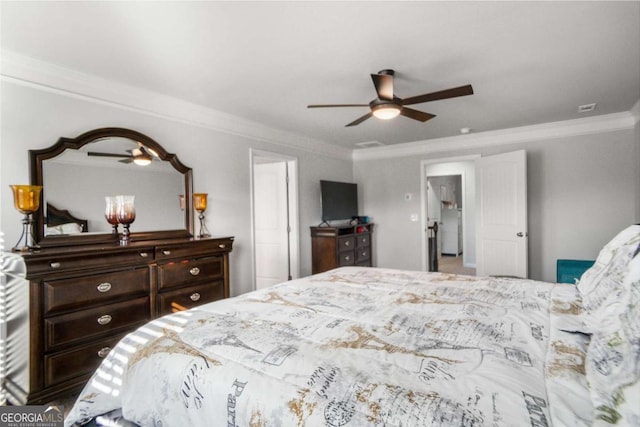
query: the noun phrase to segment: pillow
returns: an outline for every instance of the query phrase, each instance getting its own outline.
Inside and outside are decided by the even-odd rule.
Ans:
[[[62,232],[62,234],[77,234],[82,232],[82,227],[80,224],[76,223],[66,223],[60,225]]]
[[[55,235],[59,235],[63,233],[59,227],[60,226],[46,226],[45,231],[45,236]]]
[[[640,255],[635,255],[624,273],[619,298],[609,303],[608,308],[609,316],[601,320],[599,328],[592,334],[585,365],[585,371],[595,412],[596,425],[612,424],[621,425],[634,425],[640,418],[640,407],[637,399],[640,392]]]
[[[592,331],[598,328],[600,320],[608,316],[610,305],[616,302],[621,291],[623,279],[628,265],[635,253],[640,243],[640,225],[632,225],[621,232],[602,248],[593,266],[584,273],[580,279],[577,286],[581,296],[586,316],[585,321]]]
[[[82,232],[82,225],[75,223],[67,223],[54,226],[47,226],[45,231],[45,235],[50,236],[48,235],[77,234]]]

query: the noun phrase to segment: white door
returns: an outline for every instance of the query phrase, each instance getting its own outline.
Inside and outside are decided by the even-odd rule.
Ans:
[[[528,274],[527,184],[526,179],[526,151],[519,151],[484,157],[476,160],[476,192],[477,214],[476,267],[478,276],[513,276],[526,278]]]
[[[287,161],[278,162],[255,164],[254,169],[255,250],[256,258],[256,288],[259,289],[289,280],[289,246],[288,223],[287,184]]]

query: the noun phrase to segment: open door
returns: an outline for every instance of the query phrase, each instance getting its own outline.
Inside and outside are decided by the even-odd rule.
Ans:
[[[527,211],[526,154],[524,150],[476,159],[476,202],[477,206],[476,225],[477,229],[476,250],[476,267],[478,276],[511,276],[524,278],[528,277],[528,244]]]
[[[297,192],[297,159],[275,153],[252,150],[252,204],[254,275],[256,290],[299,277],[298,205]]]

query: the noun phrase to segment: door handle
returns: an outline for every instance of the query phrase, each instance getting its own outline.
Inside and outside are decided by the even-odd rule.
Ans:
[[[518,232],[517,235],[517,237],[523,237],[528,236],[528,233]]]

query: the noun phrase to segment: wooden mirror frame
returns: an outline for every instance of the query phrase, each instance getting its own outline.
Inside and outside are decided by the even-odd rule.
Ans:
[[[113,137],[125,138],[140,143],[156,152],[161,160],[169,162],[173,168],[184,176],[185,213],[185,229],[131,233],[131,237],[133,241],[193,237],[194,224],[193,217],[193,185],[192,170],[180,162],[176,155],[168,152],[158,143],[149,137],[139,132],[124,128],[110,127],[91,130],[75,138],[62,137],[51,147],[38,150],[29,150],[31,184],[44,186],[43,171],[43,161],[54,158],[68,149],[76,150],[87,144],[103,139]],[[46,207],[42,200],[38,211],[33,214],[34,228],[34,238],[37,244],[42,247],[71,246],[86,244],[111,243],[118,241],[118,236],[110,233],[59,235],[46,236],[44,231],[45,217],[44,211]]]

